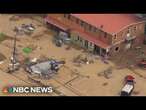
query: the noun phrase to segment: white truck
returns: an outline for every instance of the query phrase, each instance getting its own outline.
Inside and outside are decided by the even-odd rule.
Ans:
[[[125,77],[125,83],[124,87],[123,87],[121,92],[121,96],[130,96],[132,92],[134,89],[134,77],[130,75],[129,75]]]

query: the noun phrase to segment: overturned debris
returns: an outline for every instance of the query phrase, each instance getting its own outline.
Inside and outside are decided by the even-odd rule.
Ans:
[[[29,76],[27,76],[28,80],[41,86],[47,86],[42,83],[42,82],[35,79]]]
[[[101,85],[103,86],[107,86],[108,84],[108,82],[106,82]]]
[[[112,76],[112,67],[109,67],[109,68],[97,74],[99,76],[103,76],[107,79],[111,78]]]
[[[24,35],[22,34],[31,35],[33,33],[36,28],[35,28],[33,24],[23,24],[19,27],[15,27],[13,31],[18,33],[19,31],[19,34]]]
[[[80,64],[89,64],[94,63],[94,60],[91,58],[87,56],[79,55],[73,59],[73,63],[75,63],[75,65],[80,66],[82,65]]]
[[[71,40],[69,35],[67,33],[63,32],[58,32],[60,33],[57,33],[54,35],[53,42],[56,46],[60,47],[64,44],[66,44],[70,45],[71,44]]]
[[[60,65],[65,64],[65,61],[61,61],[51,60],[45,60],[47,61],[32,62],[30,62],[30,63],[26,65],[25,70],[29,73],[33,75],[36,74],[41,77],[48,78],[49,78],[55,74],[56,73],[57,73],[60,67]]]
[[[15,15],[12,16],[8,19],[11,21],[16,21],[20,20],[20,17]]]

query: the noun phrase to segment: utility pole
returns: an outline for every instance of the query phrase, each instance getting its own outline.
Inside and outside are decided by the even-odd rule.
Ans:
[[[13,51],[12,52],[11,61],[10,65],[8,69],[8,73],[11,73],[19,69],[20,64],[19,63],[17,60],[17,58],[16,53],[17,55],[16,51],[16,47],[17,35],[19,34],[19,30],[17,31],[16,32],[16,33],[14,37]]]
[[[17,31],[14,38],[14,42],[13,49],[11,62],[13,66],[12,66],[14,70],[15,66],[16,62],[17,64],[16,53],[16,45],[17,35]]]

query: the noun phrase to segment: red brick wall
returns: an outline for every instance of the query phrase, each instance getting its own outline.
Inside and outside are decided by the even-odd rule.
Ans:
[[[113,56],[120,54],[124,54],[125,48],[127,44],[125,42],[121,42],[123,43],[120,43],[112,47],[110,51],[110,55]],[[143,43],[144,39],[144,35],[140,35],[142,36],[138,36],[135,40],[133,40],[131,47],[132,48],[136,48],[134,47],[139,46]],[[115,51],[116,47],[119,47],[119,51]]]
[[[143,43],[143,38],[145,23],[140,23],[131,25],[128,27],[127,27],[121,31],[116,34],[116,39],[114,39],[115,37],[109,34],[106,35],[106,38],[105,36],[105,32],[102,31],[97,29],[97,31],[96,32],[92,31],[89,30],[89,24],[84,24],[84,27],[83,27],[80,25],[76,23],[76,19],[78,19],[72,16],[71,17],[69,21],[67,18],[64,18],[64,14],[49,14],[49,16],[50,16],[61,21],[63,23],[73,28],[75,27],[76,28],[80,28],[84,29],[88,32],[94,35],[99,39],[105,43],[110,44],[118,42],[125,39],[125,38],[127,34],[127,32],[129,29],[132,36],[137,36],[136,40],[134,41],[132,46],[134,47],[139,45],[139,44]],[[123,52],[125,48],[126,44],[124,43],[120,43],[112,47],[111,51],[110,52],[111,55],[115,55],[119,53],[119,54]],[[116,52],[115,49],[117,47],[119,47],[119,51]],[[137,29],[136,30],[135,32],[135,25]]]
[[[142,35],[138,37],[133,41],[133,45],[131,46],[135,47],[140,45],[143,44],[144,40],[144,35]]]
[[[115,35],[117,35],[116,39],[115,40],[113,35],[113,43],[115,43],[119,41],[124,40],[127,34],[128,30],[130,30],[130,34],[133,36],[137,36],[138,37],[142,35],[143,34],[144,34],[145,23],[140,23],[132,25],[128,27],[127,27]],[[133,28],[137,27],[137,28],[136,32],[135,29]]]

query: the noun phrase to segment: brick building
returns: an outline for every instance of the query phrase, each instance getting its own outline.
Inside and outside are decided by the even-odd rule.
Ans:
[[[71,39],[72,43],[73,43],[87,49],[88,50],[94,53],[99,55],[103,55],[107,54],[111,56],[113,56],[124,51],[139,45],[139,44],[144,42],[143,41],[145,36],[145,21],[141,18],[138,17],[133,14],[48,14],[48,15],[45,19],[45,21],[49,27],[58,32],[62,31],[67,33]]]

